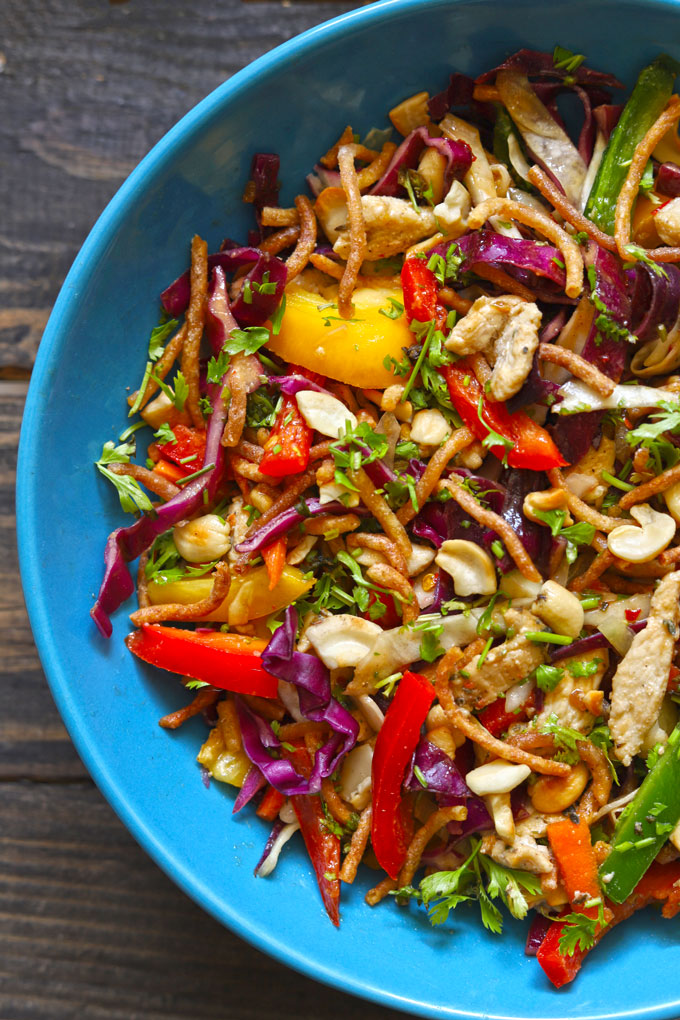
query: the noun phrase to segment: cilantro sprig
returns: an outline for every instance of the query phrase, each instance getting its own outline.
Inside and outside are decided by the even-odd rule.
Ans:
[[[409,898],[419,901],[427,908],[430,921],[435,926],[445,923],[451,912],[462,902],[477,900],[480,909],[482,922],[487,929],[496,934],[501,934],[503,926],[503,916],[494,901],[499,900],[515,918],[522,919],[527,915],[529,908],[527,896],[538,896],[541,892],[540,879],[528,872],[507,868],[499,864],[486,855],[480,854],[481,840],[471,839],[472,849],[468,857],[460,867],[452,871],[439,871],[423,879],[418,889],[411,886],[394,891],[392,895],[401,900]]]
[[[107,466],[114,463],[127,464],[135,453],[135,445],[134,441],[121,444],[117,446],[111,440],[104,444],[100,457],[95,463],[98,470],[114,487],[118,494],[121,507],[124,512],[132,513],[141,512],[153,512],[152,503],[135,479],[127,475],[118,475],[110,471]]]

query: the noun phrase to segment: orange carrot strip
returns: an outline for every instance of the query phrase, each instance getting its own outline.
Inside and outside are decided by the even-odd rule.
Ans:
[[[278,583],[281,577],[286,560],[287,544],[285,535],[263,548],[262,555],[266,566],[269,579],[269,590],[272,591]]]
[[[582,906],[584,899],[601,897],[596,858],[591,844],[590,829],[584,820],[575,823],[568,818],[564,818],[547,826],[548,839],[558,864],[569,900],[574,908]]]

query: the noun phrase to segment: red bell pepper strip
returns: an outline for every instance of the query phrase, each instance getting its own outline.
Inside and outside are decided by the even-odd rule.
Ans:
[[[498,737],[508,729],[511,724],[527,720],[527,710],[535,706],[535,695],[533,691],[519,710],[507,711],[505,698],[499,698],[491,704],[478,713],[478,719],[482,724],[494,737]]]
[[[629,898],[622,905],[606,901],[609,919],[607,925],[596,933],[593,946],[587,949],[581,949],[577,946],[572,956],[561,954],[559,943],[566,923],[558,919],[551,926],[537,953],[538,962],[554,986],[559,988],[573,980],[589,952],[609,930],[655,900],[666,901],[662,913],[667,917],[672,916],[678,908],[677,895],[680,878],[680,862],[676,861],[666,865],[652,864]]]
[[[377,593],[372,592],[369,594],[368,607],[366,611],[359,614],[364,619],[376,623],[385,630],[392,629],[400,626],[402,622],[402,618],[395,605],[395,599],[391,595],[379,592]],[[385,611],[379,616],[372,616],[370,610],[375,603],[380,603],[385,606]]]
[[[405,858],[408,846],[406,821],[402,813],[401,789],[409,762],[420,737],[420,731],[435,696],[434,689],[428,680],[412,672],[406,672],[401,679],[377,737],[372,764],[373,813],[372,818],[372,846],[380,865],[395,881]]]
[[[192,473],[202,466],[205,454],[206,438],[206,431],[190,428],[179,423],[172,430],[176,442],[169,441],[158,445],[158,449],[162,457],[173,462],[184,469],[187,474]],[[191,461],[186,460],[191,457]]]
[[[500,460],[506,459],[511,467],[544,470],[564,466],[566,463],[547,431],[537,424],[522,411],[511,414],[502,402],[492,402],[486,396],[469,363],[464,359],[441,369],[446,380],[451,401],[464,423],[480,441],[495,433],[507,440],[512,446],[491,445],[490,450]]]
[[[265,444],[263,457],[258,467],[262,473],[271,477],[281,478],[301,473],[307,468],[312,441],[313,430],[309,427],[299,411],[295,397],[284,395],[283,403],[269,437]]]
[[[257,816],[268,821],[274,821],[277,817],[287,797],[271,786],[268,786],[256,810]]]
[[[330,919],[335,926],[339,926],[340,881],[339,876],[341,856],[340,838],[329,831],[325,824],[325,817],[320,796],[316,795],[294,795],[290,799],[298,821],[309,857],[313,866],[324,905]]]
[[[129,634],[126,639],[128,649],[145,662],[207,683],[220,689],[267,698],[277,698],[278,680],[265,671],[261,663],[260,653],[266,647],[267,641],[219,632],[200,633],[158,625],[144,625],[140,629]]]
[[[401,281],[404,297],[404,305],[406,317],[409,324],[414,320],[421,322],[435,321],[437,328],[442,329],[449,311],[438,300],[438,281],[434,274],[427,266],[426,262],[421,259],[412,257],[405,260],[401,273]]]

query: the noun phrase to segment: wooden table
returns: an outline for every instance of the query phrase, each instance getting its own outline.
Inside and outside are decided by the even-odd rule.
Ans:
[[[53,704],[34,647],[18,583],[13,490],[18,433],[29,376],[42,331],[65,274],[98,214],[137,162],[180,116],[240,67],[291,36],[357,4],[338,2],[207,0],[0,0],[0,546],[0,673],[0,1020],[164,1020],[282,1016],[323,1020],[341,1015],[376,1020],[399,1014],[364,1003],[300,977],[235,938],[180,892],[134,842],[92,783],[75,752]]]

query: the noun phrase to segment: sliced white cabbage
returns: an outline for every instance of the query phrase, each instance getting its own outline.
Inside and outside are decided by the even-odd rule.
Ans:
[[[571,414],[587,411],[606,410],[620,408],[634,408],[657,407],[673,401],[673,396],[669,391],[640,385],[617,385],[611,395],[606,397],[597,393],[580,380],[570,380],[561,386],[558,393],[563,400],[553,408],[560,414]]]

